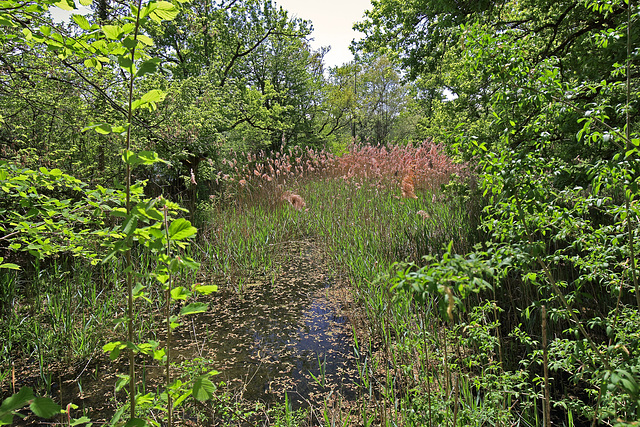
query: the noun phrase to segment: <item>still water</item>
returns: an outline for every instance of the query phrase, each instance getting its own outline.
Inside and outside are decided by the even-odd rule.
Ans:
[[[345,289],[338,289],[320,251],[316,250],[310,242],[296,245],[294,254],[280,273],[270,281],[247,283],[241,292],[225,289],[213,295],[208,311],[180,328],[176,348],[182,348],[181,355],[191,358],[202,358],[221,374],[211,378],[218,383],[222,380],[236,396],[249,401],[260,400],[266,403],[282,401],[286,392],[294,408],[320,402],[331,391],[347,399],[354,397],[358,378],[353,348],[352,330],[344,311],[350,297]]]

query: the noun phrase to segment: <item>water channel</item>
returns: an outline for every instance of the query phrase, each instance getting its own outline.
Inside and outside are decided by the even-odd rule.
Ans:
[[[251,401],[260,400],[266,403],[283,400],[285,392],[294,408],[320,403],[329,392],[339,393],[342,398],[349,399],[355,397],[358,380],[351,327],[345,313],[345,305],[349,305],[350,296],[349,291],[336,285],[320,251],[309,242],[295,244],[295,253],[281,272],[272,281],[249,283],[240,292],[224,288],[212,297],[208,311],[194,319],[190,327],[184,326],[176,346],[182,355],[203,359],[221,373],[212,379],[216,382],[224,381],[227,386],[243,399]]]

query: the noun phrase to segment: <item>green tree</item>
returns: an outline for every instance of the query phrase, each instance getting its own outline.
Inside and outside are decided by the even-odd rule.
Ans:
[[[411,77],[420,79],[430,117],[423,124],[423,130],[428,134],[436,134],[443,128],[450,132],[459,124],[463,123],[468,132],[471,128],[475,137],[488,144],[498,140],[503,129],[502,124],[493,122],[493,113],[488,107],[492,95],[502,88],[503,82],[492,80],[492,72],[497,67],[513,66],[515,61],[525,61],[532,70],[548,61],[556,62],[561,83],[576,87],[582,84],[584,88],[606,79],[620,82],[623,77],[612,72],[614,65],[624,59],[624,40],[615,37],[614,31],[626,18],[626,6],[622,3],[600,12],[590,6],[590,2],[574,0],[560,1],[539,1],[459,2],[455,1],[403,2],[403,8],[394,0],[381,0],[368,12],[365,20],[356,26],[368,35],[358,46],[365,51],[392,51]],[[567,109],[553,118],[551,139],[557,141],[556,148],[567,157],[578,150],[584,156],[600,156],[608,150],[610,156],[614,147],[602,145],[594,153],[593,148],[582,145],[573,137],[579,130],[575,110]],[[479,25],[486,29],[486,34],[501,40],[520,40],[516,46],[507,42],[500,53],[494,51],[495,61],[483,55],[480,68],[466,68],[461,60],[473,36],[461,26]],[[612,105],[623,104],[623,92],[602,94],[597,91],[580,90],[572,95],[572,102],[587,112],[589,105],[613,96]],[[522,123],[532,119],[536,113],[532,108],[518,109],[518,102],[512,102],[509,114],[517,122]],[[512,146],[517,146],[532,137],[524,126],[511,137]],[[523,88],[511,84],[510,99],[514,99]],[[457,99],[444,105],[441,98],[445,91]],[[520,49],[520,55],[514,56],[510,48]]]
[[[281,140],[283,131],[293,126],[300,114],[294,113],[307,103],[299,98],[305,92],[301,89],[311,77],[313,58],[305,39],[310,33],[310,27],[305,21],[291,18],[285,10],[278,8],[270,1],[247,0],[238,2],[216,2],[200,1],[190,3],[182,16],[177,21],[161,26],[153,26],[149,29],[155,36],[157,54],[165,59],[175,80],[204,76],[211,83],[204,88],[219,87],[214,93],[200,95],[218,97],[225,107],[226,117],[217,125],[219,132],[226,132],[243,125],[266,132],[270,144],[277,146]]]
[[[359,62],[361,69],[356,82],[357,130],[356,134],[360,140],[367,140],[376,145],[405,141],[413,137],[413,127],[409,121],[414,102],[409,84],[404,83],[397,68],[386,55]]]
[[[580,1],[410,2],[400,9],[399,2],[380,0],[359,27],[369,34],[361,49],[397,52],[397,58],[418,82],[427,116],[421,123],[421,132],[448,140],[461,156],[477,161],[485,206],[482,222],[486,240],[472,257],[486,257],[486,264],[504,276],[497,284],[501,291],[483,295],[514,316],[500,315],[502,336],[521,336],[523,324],[529,337],[539,336],[540,306],[552,307],[549,323],[556,337],[550,349],[556,359],[551,365],[553,380],[543,378],[535,364],[536,354],[525,338],[521,346],[530,375],[546,382],[553,392],[551,399],[576,411],[587,422],[619,420],[622,426],[638,418],[638,383],[637,358],[621,349],[638,347],[628,328],[638,329],[637,310],[640,305],[637,264],[638,182],[638,56],[638,7],[631,2]],[[422,289],[449,266],[444,258],[435,270],[413,283],[413,289]],[[515,376],[520,361],[506,359],[502,367]],[[583,399],[565,399],[573,384],[585,393]],[[462,291],[448,295],[449,300],[464,296]]]

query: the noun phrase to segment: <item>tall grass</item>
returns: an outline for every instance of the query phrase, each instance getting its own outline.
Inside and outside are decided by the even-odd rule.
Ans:
[[[66,262],[55,260],[45,267],[38,262],[34,263],[33,268],[20,273],[0,275],[0,297],[3,302],[2,313],[3,322],[0,326],[0,336],[3,344],[0,350],[0,361],[4,371],[15,362],[25,362],[23,368],[39,373],[34,385],[51,388],[52,372],[51,367],[93,357],[100,353],[105,338],[112,329],[112,320],[121,306],[117,293],[121,286],[114,266],[93,267],[81,260],[75,259]]]
[[[474,243],[477,208],[469,199],[442,189],[453,180],[470,182],[472,175],[463,164],[454,163],[437,145],[427,142],[421,145],[389,148],[354,144],[342,157],[307,149],[282,151],[270,157],[263,153],[224,161],[225,169],[217,178],[224,184],[221,194],[213,195],[203,225],[202,244],[212,270],[229,277],[245,274],[266,274],[280,252],[277,247],[295,239],[313,239],[331,255],[336,270],[351,283],[362,310],[366,328],[358,331],[360,373],[363,381],[359,422],[365,425],[423,425],[464,420],[483,403],[460,378],[452,362],[456,354],[452,339],[454,331],[444,329],[432,312],[432,305],[421,306],[414,303],[412,295],[392,293],[388,282],[378,279],[389,273],[395,261],[406,261],[421,265],[425,255],[439,255],[450,241],[454,250],[461,253],[468,251]],[[466,405],[459,413],[447,412],[454,391],[465,387],[466,393],[456,392],[456,398]],[[305,201],[302,205],[292,203],[291,194]],[[442,390],[430,398],[432,390]],[[427,417],[432,412],[440,415]]]
[[[213,195],[204,217],[203,244],[214,271],[225,276],[235,272],[266,271],[273,262],[272,254],[277,252],[277,245],[290,240],[311,237],[320,241],[330,250],[338,264],[346,267],[353,278],[372,280],[394,262],[400,260],[419,262],[424,255],[439,252],[451,239],[461,251],[470,245],[469,238],[474,232],[469,225],[469,206],[457,198],[445,196],[440,190],[454,176],[464,179],[471,176],[464,165],[455,163],[436,145],[426,141],[423,145],[387,148],[367,145],[352,145],[346,154],[338,157],[324,151],[297,148],[276,153],[269,158],[263,151],[256,155],[250,154],[221,162],[226,169],[215,178],[225,184],[219,194]],[[295,206],[291,201],[292,194],[301,198],[304,206]]]
[[[291,240],[313,238],[325,246],[338,264],[357,282],[370,282],[397,260],[420,261],[423,255],[439,252],[444,244],[453,240],[461,249],[468,244],[468,208],[457,199],[444,197],[439,189],[455,174],[463,179],[470,176],[464,165],[454,163],[434,144],[426,141],[423,145],[389,148],[353,144],[343,156],[336,156],[324,151],[295,147],[269,156],[264,152],[243,154],[231,159],[224,159],[215,180],[222,185],[220,192],[210,196],[209,202],[201,204],[201,247],[211,272],[230,281],[246,275],[267,274],[274,265],[274,256],[281,253],[279,246]],[[405,193],[407,178],[411,180],[411,198]]]
[[[533,359],[527,359],[520,369],[505,368],[506,363],[513,366],[514,357],[506,349],[538,345],[525,333],[519,334],[516,327],[508,338],[500,336],[504,317],[495,301],[509,299],[512,295],[470,295],[455,322],[439,311],[445,296],[427,295],[417,302],[416,293],[391,288],[391,280],[397,273],[396,261],[407,261],[410,269],[416,270],[427,262],[423,257],[468,253],[478,240],[479,200],[451,189],[473,188],[473,175],[464,164],[454,163],[437,145],[427,142],[423,145],[388,148],[354,144],[341,157],[308,149],[282,151],[269,158],[264,152],[224,161],[225,169],[218,176],[223,190],[209,199],[209,215],[204,215],[202,245],[216,272],[230,278],[250,274],[268,274],[280,252],[279,247],[297,239],[312,239],[330,254],[336,271],[350,283],[361,309],[360,327],[356,329],[356,349],[361,381],[360,404],[338,418],[336,409],[325,404],[325,416],[361,425],[406,426],[471,425],[542,425],[543,387]],[[564,418],[574,420],[569,407]]]
[[[334,269],[351,284],[362,311],[364,326],[358,333],[362,381],[360,414],[351,407],[342,419],[336,401],[326,402],[325,418],[369,425],[425,425],[421,422],[440,418],[422,418],[422,409],[444,410],[456,387],[461,389],[462,380],[445,380],[445,363],[450,363],[447,373],[455,372],[453,331],[432,320],[431,306],[417,306],[410,295],[393,293],[382,278],[397,260],[423,264],[423,255],[440,253],[451,240],[456,251],[465,252],[473,244],[475,207],[464,198],[441,189],[453,179],[470,180],[472,175],[463,164],[453,163],[438,146],[426,141],[423,145],[390,148],[354,145],[340,157],[318,150],[297,148],[273,154],[244,154],[224,161],[216,178],[222,190],[200,203],[200,235],[190,254],[202,262],[203,273],[242,290],[242,283],[253,276],[274,276],[287,253],[283,248],[292,241],[312,239],[332,257]],[[1,376],[6,378],[11,360],[27,356],[39,367],[41,385],[49,389],[53,380],[49,366],[56,360],[69,361],[94,357],[114,327],[112,319],[124,310],[122,298],[124,279],[115,265],[91,267],[79,261],[41,266],[35,263],[33,271],[0,278],[4,322],[1,331],[3,340]],[[481,405],[475,394],[458,392],[458,399],[472,409]],[[137,316],[140,335],[153,333],[149,316]],[[152,262],[144,253],[133,254],[141,265]],[[429,397],[434,389],[448,390],[448,394]],[[455,416],[463,419],[464,410]]]

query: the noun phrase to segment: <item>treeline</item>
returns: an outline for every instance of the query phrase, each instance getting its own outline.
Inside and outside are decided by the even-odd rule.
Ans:
[[[174,21],[159,23],[150,21],[142,25],[139,43],[144,45],[149,58],[133,90],[137,97],[156,87],[164,94],[133,115],[134,149],[155,151],[172,165],[145,172],[140,178],[150,179],[150,189],[184,191],[192,175],[195,182],[208,182],[225,154],[239,152],[277,151],[283,145],[326,146],[344,147],[354,138],[378,144],[412,140],[420,110],[413,99],[410,86],[401,81],[399,70],[383,55],[328,69],[322,60],[327,48],[312,50],[307,39],[312,36],[312,23],[296,18],[269,0],[174,3],[178,12]],[[63,170],[89,182],[110,185],[122,179],[120,135],[98,127],[98,133],[82,130],[93,124],[126,122],[125,105],[129,91],[121,71],[128,61],[112,62],[100,52],[80,57],[64,45],[78,42],[80,35],[97,31],[92,24],[111,30],[126,23],[127,5],[106,0],[89,4],[90,13],[81,16],[75,12],[67,22],[54,23],[41,2],[4,9],[2,48],[0,158],[28,167],[44,166]],[[119,33],[106,34],[106,42],[118,40]],[[71,1],[54,3],[65,9],[72,9]]]

